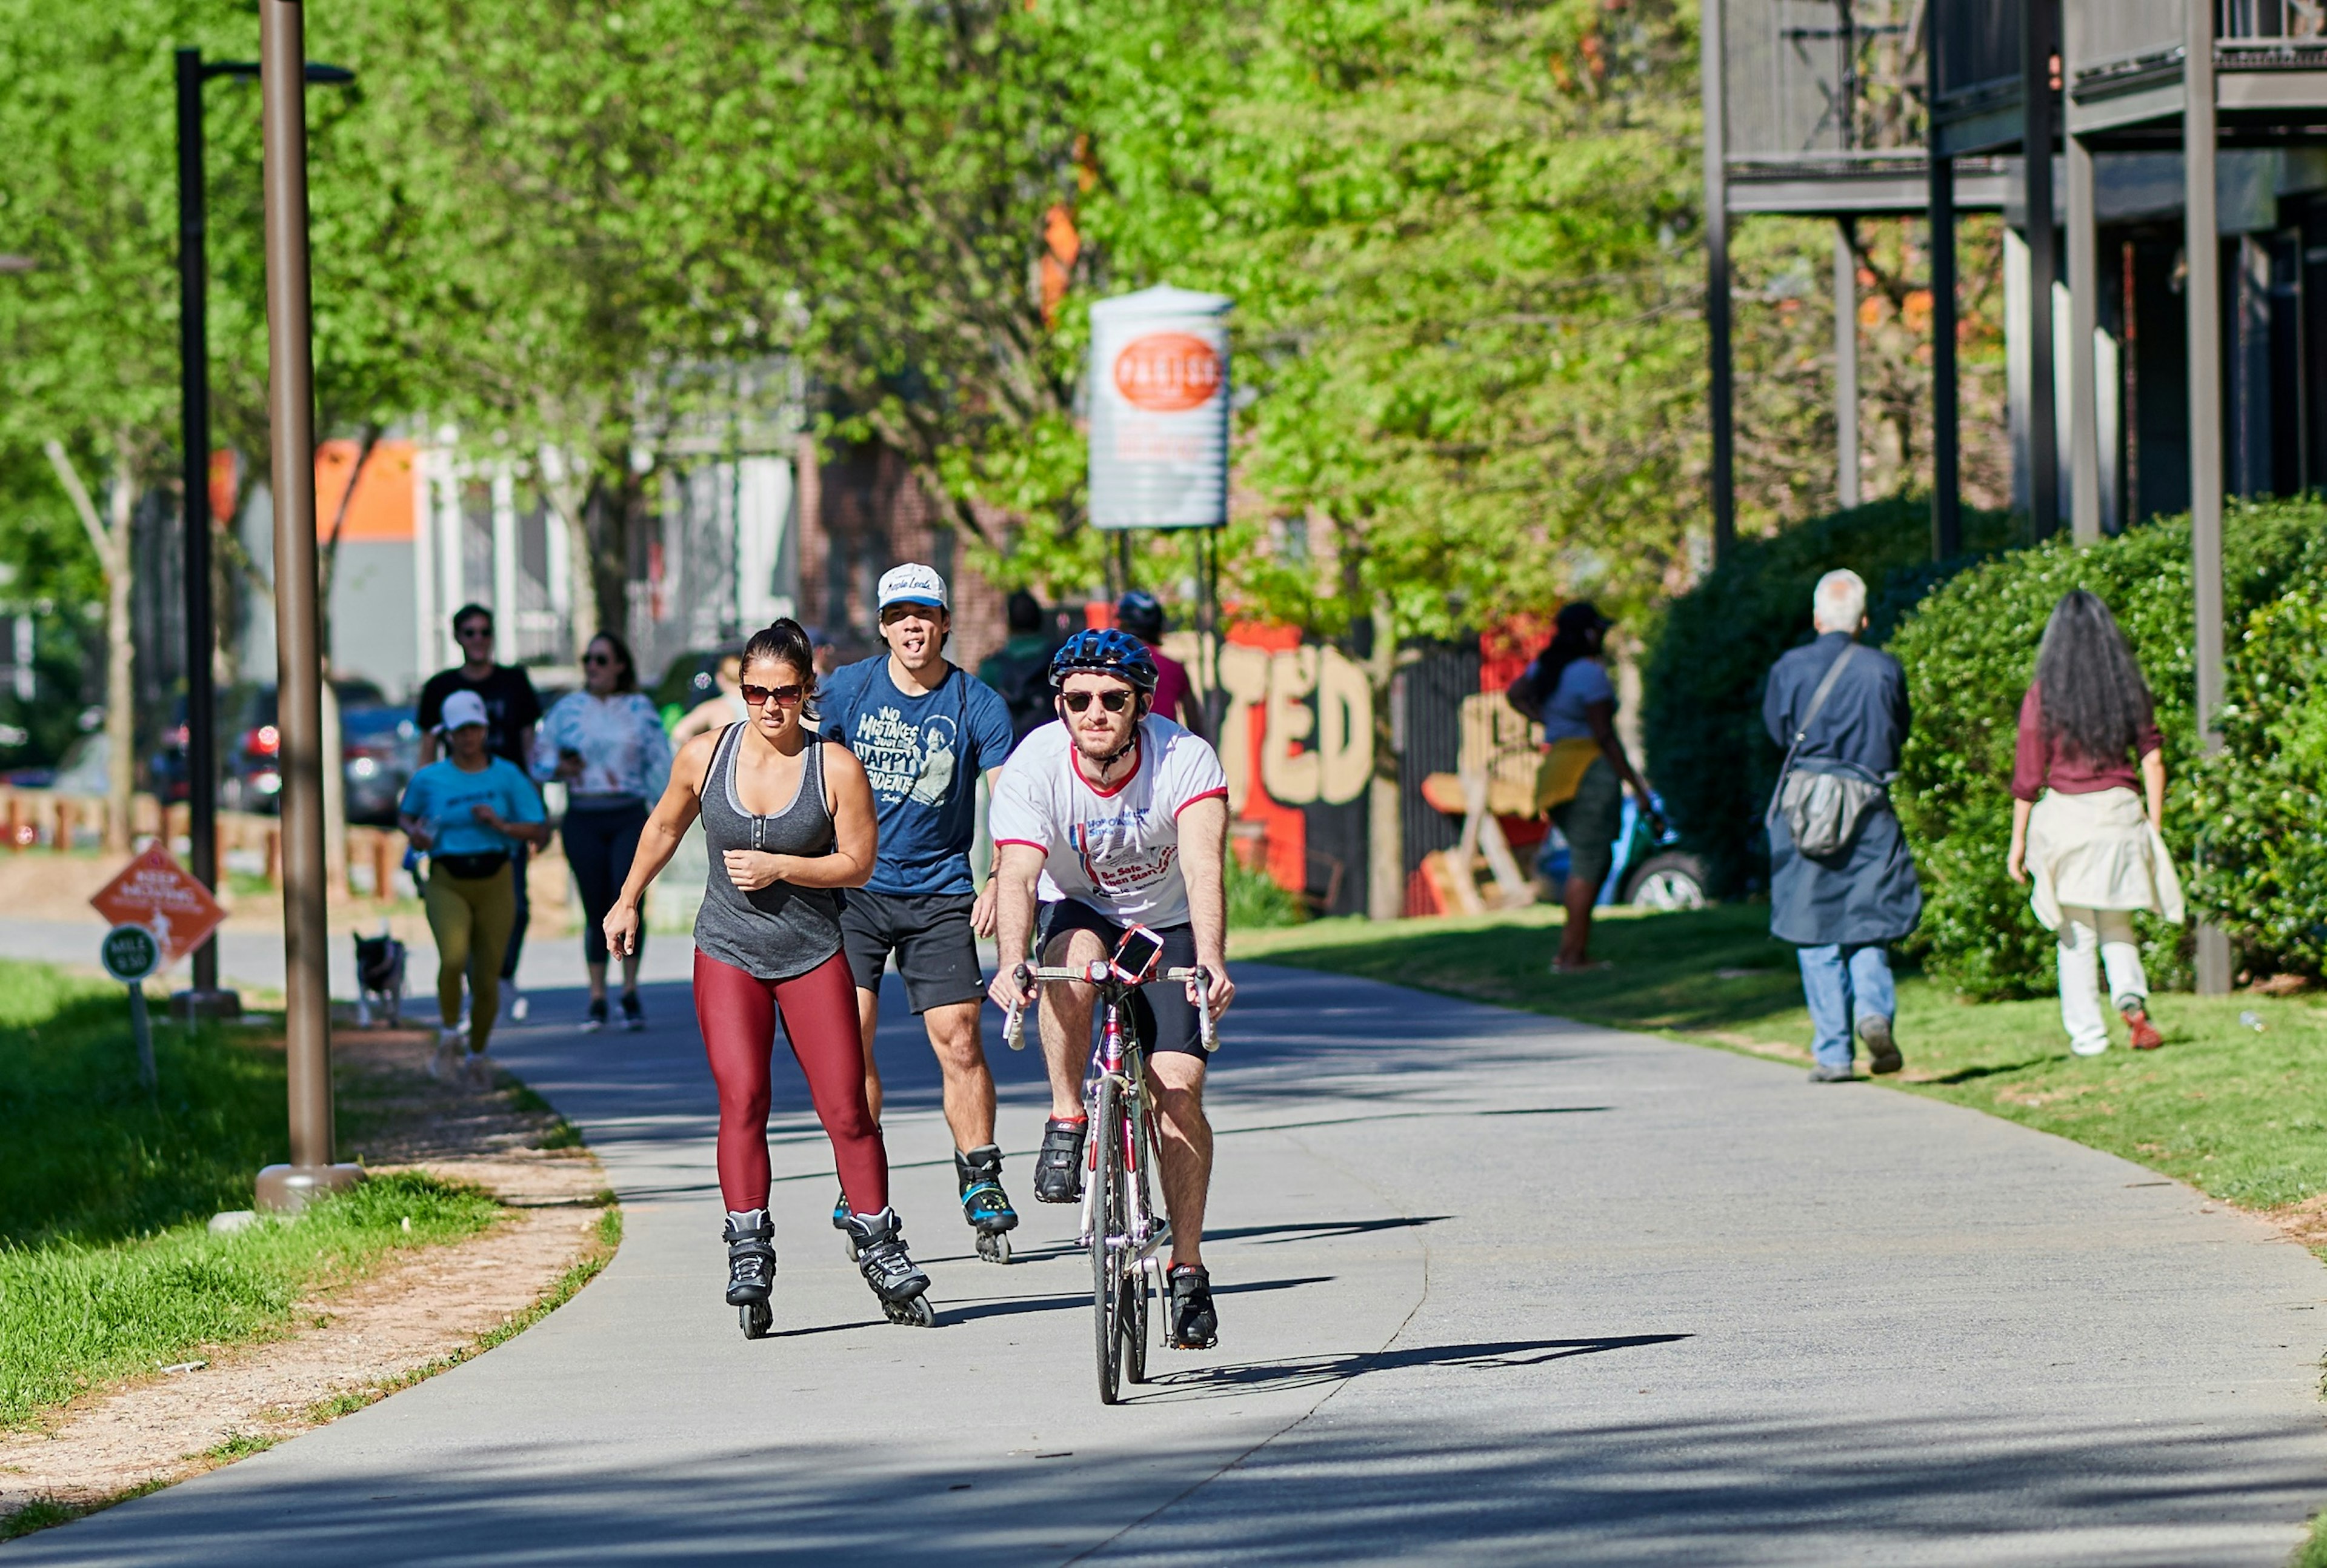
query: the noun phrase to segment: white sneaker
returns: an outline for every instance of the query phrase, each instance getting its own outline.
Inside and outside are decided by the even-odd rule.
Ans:
[[[2072,1042],[2071,1050],[2074,1054],[2080,1057],[2097,1057],[2105,1053],[2108,1049],[2108,1042],[2105,1040],[2098,1042],[2089,1044]]]
[[[460,1057],[464,1049],[462,1031],[457,1028],[441,1028],[438,1041],[432,1053],[428,1065],[429,1076],[439,1080],[447,1079],[456,1072]]]
[[[512,981],[508,987],[508,1015],[510,1021],[521,1022],[528,1018],[529,1012],[529,1001]]]
[[[468,1052],[463,1068],[463,1078],[467,1087],[474,1090],[486,1090],[493,1087],[494,1077],[493,1069],[486,1054],[481,1051]]]

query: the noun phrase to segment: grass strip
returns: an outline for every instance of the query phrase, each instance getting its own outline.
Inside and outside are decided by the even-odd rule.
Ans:
[[[43,1412],[105,1381],[149,1373],[208,1346],[276,1337],[293,1329],[301,1300],[365,1274],[390,1254],[460,1240],[488,1227],[501,1210],[489,1193],[412,1172],[395,1172],[314,1204],[295,1220],[265,1219],[238,1233],[215,1234],[191,1221],[139,1242],[97,1245],[65,1241],[0,1250],[0,1430],[35,1425]]]
[[[1937,983],[1911,973],[1900,975],[1897,1031],[1909,1071],[1883,1084],[1983,1111],[2123,1156],[2240,1207],[2273,1210],[2327,1190],[2327,1008],[2309,997],[2159,995],[2152,1006],[2166,1048],[2135,1055],[2117,1042],[2104,1057],[2079,1059],[2069,1051],[2056,998],[1971,1004]],[[1807,1062],[1812,1033],[1791,947],[1769,938],[1765,907],[1738,905],[1664,915],[1606,910],[1593,926],[1593,953],[1612,966],[1570,976],[1550,973],[1561,915],[1543,907],[1479,917],[1388,923],[1339,919],[1238,938],[1234,956],[1365,976],[1595,1023],[1668,1034],[1692,1042]]]

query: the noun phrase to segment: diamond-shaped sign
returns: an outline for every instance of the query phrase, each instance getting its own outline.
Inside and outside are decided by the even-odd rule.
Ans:
[[[227,917],[223,910],[204,886],[157,845],[138,856],[89,901],[112,925],[139,925],[152,932],[163,949],[162,965],[173,964],[197,948]]]

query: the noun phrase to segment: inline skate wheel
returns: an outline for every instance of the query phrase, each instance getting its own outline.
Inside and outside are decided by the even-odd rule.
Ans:
[[[1010,1242],[1006,1234],[998,1232],[979,1232],[977,1237],[976,1246],[978,1255],[987,1262],[1006,1265],[1012,1262],[1013,1255]]]
[[[859,1249],[853,1237],[844,1237],[844,1248],[847,1259],[852,1265],[859,1261]]]
[[[743,1305],[738,1310],[740,1326],[746,1339],[756,1339],[767,1337],[772,1326],[772,1308],[768,1302],[761,1302]]]
[[[933,1308],[925,1295],[917,1295],[909,1301],[901,1302],[883,1302],[884,1312],[890,1321],[902,1325],[933,1329],[936,1321]]]

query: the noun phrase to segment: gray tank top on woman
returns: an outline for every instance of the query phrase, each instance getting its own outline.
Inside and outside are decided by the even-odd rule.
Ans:
[[[780,882],[749,893],[736,888],[726,870],[723,852],[738,849],[815,857],[831,853],[835,845],[834,821],[826,800],[822,757],[826,742],[813,742],[804,749],[799,786],[793,799],[780,812],[762,817],[745,810],[734,789],[734,759],[746,726],[734,723],[722,734],[706,776],[701,796],[701,820],[710,857],[706,893],[694,927],[697,950],[762,980],[783,981],[806,974],[840,951],[839,898],[835,890],[799,887]]]

